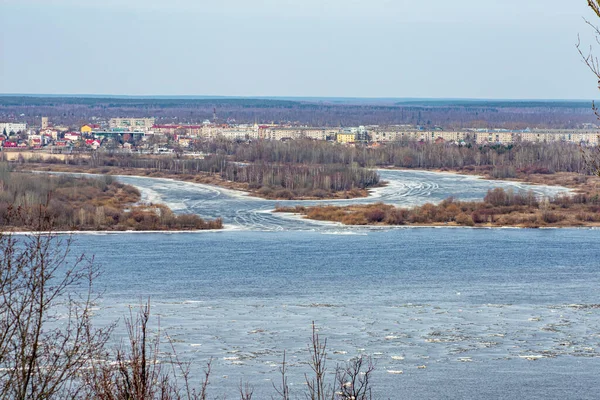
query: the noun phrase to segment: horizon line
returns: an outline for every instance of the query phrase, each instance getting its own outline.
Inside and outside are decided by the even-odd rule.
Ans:
[[[262,95],[258,96],[228,95],[178,95],[174,94],[162,95],[142,94],[144,95],[116,94],[93,94],[89,93],[67,94],[35,93],[0,93],[0,97],[25,97],[58,98],[62,97],[67,98],[115,98],[148,99],[257,99],[267,99],[279,100],[283,99],[294,100],[368,100],[391,101],[496,101],[519,102],[529,102],[533,101],[546,102],[566,101],[567,102],[590,102],[595,99],[577,98],[500,98],[456,97],[384,97],[350,96],[284,96],[280,95],[272,96],[266,96]]]

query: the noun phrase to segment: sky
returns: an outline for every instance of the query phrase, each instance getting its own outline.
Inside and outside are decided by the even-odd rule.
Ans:
[[[575,47],[579,34],[586,49],[595,38],[583,18],[600,23],[588,8],[586,0],[180,0],[0,0],[0,93],[47,94],[180,95],[434,98],[533,99],[590,99],[598,97],[596,80],[582,62]]]

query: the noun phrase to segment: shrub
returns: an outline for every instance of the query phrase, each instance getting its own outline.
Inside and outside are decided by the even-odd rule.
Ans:
[[[380,208],[374,208],[365,212],[365,217],[369,223],[378,223],[383,221],[386,217],[386,212]]]
[[[464,213],[461,213],[456,216],[455,220],[457,224],[465,226],[474,226],[474,222],[472,217]]]
[[[367,222],[366,218],[362,215],[357,213],[351,213],[353,214],[348,214],[343,216],[341,222],[346,225],[365,225],[368,223]]]
[[[273,197],[277,198],[278,199],[285,199],[289,200],[294,198],[294,193],[287,189],[282,189],[273,193]]]
[[[385,222],[388,224],[393,225],[404,225],[408,216],[408,211],[402,209],[394,208],[387,214]]]
[[[564,218],[560,215],[550,211],[545,211],[543,212],[542,213],[542,219],[545,223],[549,223],[551,224],[559,222]]]

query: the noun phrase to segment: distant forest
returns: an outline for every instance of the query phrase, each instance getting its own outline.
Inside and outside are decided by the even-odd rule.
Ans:
[[[591,101],[495,101],[461,100],[415,100],[395,101],[350,99],[343,101],[327,100],[310,100],[203,98],[104,98],[8,96],[0,96],[0,120],[16,120],[30,124],[39,123],[40,116],[47,116],[56,124],[77,126],[90,122],[92,117],[107,119],[114,117],[156,117],[158,123],[199,123],[207,119],[213,120],[213,111],[216,110],[217,122],[234,121],[238,123],[287,123],[301,125],[337,127],[342,126],[406,124],[428,126],[441,126],[447,129],[480,128],[492,128],[523,129],[528,127],[549,128],[576,128],[588,123],[596,123]]]

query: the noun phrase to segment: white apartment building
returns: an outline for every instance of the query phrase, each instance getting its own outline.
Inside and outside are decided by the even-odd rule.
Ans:
[[[0,123],[0,134],[2,134],[6,131],[7,134],[10,134],[11,132],[16,133],[20,131],[24,132],[27,128],[25,123],[13,123],[8,122],[4,123]]]
[[[339,129],[306,127],[271,127],[265,129],[261,134],[264,139],[274,140],[291,139],[296,140],[303,139],[326,140],[328,136],[335,136],[339,131]]]
[[[109,128],[112,129],[142,130],[146,131],[152,128],[155,123],[155,118],[111,118],[109,121]]]

